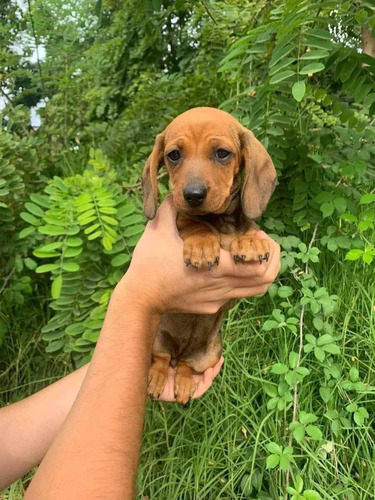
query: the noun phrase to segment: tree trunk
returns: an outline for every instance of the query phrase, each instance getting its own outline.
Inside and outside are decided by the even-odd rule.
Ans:
[[[374,58],[375,58],[375,39],[372,35],[372,31],[363,27],[361,28],[362,42],[362,47],[363,53],[364,53]]]

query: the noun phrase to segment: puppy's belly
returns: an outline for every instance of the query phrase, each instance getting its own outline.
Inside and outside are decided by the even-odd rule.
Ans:
[[[220,358],[222,347],[220,334],[220,330],[224,314],[227,309],[220,309],[217,314],[209,315],[181,314],[165,314],[162,318],[159,330],[156,336],[153,349],[154,356],[170,356],[171,364],[174,365],[179,361],[183,361],[187,364],[197,373],[202,373],[208,368],[214,366]]]

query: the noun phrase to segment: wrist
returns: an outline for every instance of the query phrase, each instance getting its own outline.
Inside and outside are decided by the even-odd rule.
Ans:
[[[159,318],[163,312],[162,305],[160,301],[159,294],[151,289],[147,283],[142,282],[141,287],[135,279],[126,274],[116,286],[111,298],[110,305],[111,305],[122,310],[130,310],[135,315],[153,318]]]

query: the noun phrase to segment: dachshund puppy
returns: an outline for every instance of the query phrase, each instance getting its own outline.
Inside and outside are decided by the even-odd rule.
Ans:
[[[146,163],[142,179],[144,198],[144,214],[149,219],[154,219],[158,201],[158,189],[157,172],[164,164],[167,169],[173,194],[173,202],[178,213],[176,224],[184,243],[183,256],[186,267],[192,265],[195,269],[211,269],[213,265],[219,265],[220,248],[230,251],[235,263],[268,260],[269,254],[268,241],[254,236],[259,227],[253,222],[264,212],[276,184],[276,172],[270,156],[253,134],[227,113],[213,108],[202,107],[189,110],[172,121],[162,133],[157,136],[153,150]],[[170,364],[176,367],[175,382],[175,397],[179,403],[186,404],[195,392],[193,373],[203,373],[206,369],[215,365],[220,358],[222,348],[220,329],[225,312],[236,302],[231,300],[215,314],[209,315],[181,314],[164,314],[154,342],[152,363],[149,375],[148,395],[158,399],[164,388]]]

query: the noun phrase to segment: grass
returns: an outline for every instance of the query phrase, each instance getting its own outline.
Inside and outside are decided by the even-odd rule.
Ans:
[[[289,352],[298,350],[298,336],[280,330],[263,332],[260,327],[275,306],[267,296],[239,302],[229,313],[223,328],[225,365],[209,392],[199,400],[192,401],[186,409],[173,404],[148,401],[139,474],[138,500],[259,499],[277,499],[285,495],[285,473],[277,469],[267,471],[265,461],[268,453],[265,447],[272,440],[283,446],[288,445],[291,410],[285,411],[267,411],[268,397],[263,390],[264,382],[278,383],[278,377],[269,372],[274,362],[286,362]],[[300,409],[319,415],[318,424],[323,433],[323,441],[306,441],[300,446],[294,441],[294,459],[307,488],[316,490],[324,499],[369,500],[375,498],[374,408],[374,389],[359,397],[371,416],[361,428],[353,422],[337,437],[332,432],[329,420],[323,416],[328,408],[319,395],[319,388],[324,378],[323,367],[311,355],[308,360],[311,373],[298,388],[298,404]],[[331,254],[321,259],[321,264],[315,266],[319,284],[339,296],[339,309],[333,316],[334,334],[342,354],[336,357],[336,363],[342,367],[342,379],[346,379],[352,365],[358,366],[361,382],[375,385],[374,269],[362,265],[336,262]],[[0,377],[0,398],[2,403],[13,402],[34,392],[67,372],[69,367],[65,358],[46,354],[40,336],[40,325],[46,321],[46,308],[42,300],[41,305],[34,304],[35,312],[30,322],[30,310],[23,316],[21,306],[11,318],[14,327],[3,345],[1,360],[3,371]],[[30,477],[26,477],[1,494],[0,499],[20,499]],[[340,410],[349,403],[350,394],[341,388],[340,381],[336,381],[334,400],[329,404]],[[294,485],[295,466],[289,482]]]

